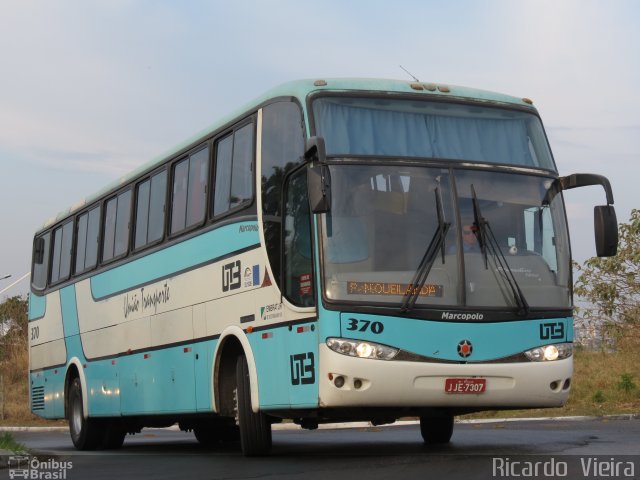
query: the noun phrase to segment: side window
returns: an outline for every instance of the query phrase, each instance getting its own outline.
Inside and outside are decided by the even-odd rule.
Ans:
[[[101,210],[99,206],[90,211],[89,215],[87,233],[87,238],[85,260],[85,270],[95,267],[97,263],[99,239],[100,215]]]
[[[236,131],[234,135],[233,158],[231,185],[230,208],[233,208],[251,200],[253,195],[253,177],[252,173],[253,143],[254,129],[253,124],[249,124]]]
[[[165,221],[165,205],[166,197],[167,175],[166,170],[151,177],[151,187],[147,238],[147,242],[151,243],[159,240],[163,237]]]
[[[164,230],[164,220],[166,183],[167,173],[163,171],[146,180],[138,185],[137,190],[136,221],[134,247],[136,249],[157,241],[162,238]]]
[[[76,255],[75,268],[74,273],[78,274],[95,267],[97,259],[98,239],[99,229],[100,207],[98,206],[87,212],[80,215],[77,221],[77,234]]]
[[[114,257],[120,256],[126,253],[128,249],[128,245],[130,221],[131,191],[127,191],[117,196],[118,198],[115,238],[114,251]]]
[[[217,142],[216,149],[215,190],[213,211],[215,216],[223,214],[228,211],[251,201],[253,197],[254,124],[250,123],[240,128],[230,135]]]
[[[139,184],[137,188],[136,201],[137,200],[134,248],[136,249],[147,244],[147,239],[149,210],[150,188],[151,180],[149,179]]]
[[[76,257],[74,273],[79,273],[84,271],[84,263],[86,251],[86,244],[88,224],[88,213],[84,213],[79,216],[77,221],[76,250]]]
[[[106,201],[105,214],[102,261],[108,261],[124,254],[127,252],[129,234],[131,198],[131,191],[128,190]]]
[[[49,259],[49,250],[51,233],[47,232],[34,240],[33,257],[32,284],[35,289],[41,290],[46,288]]]
[[[215,190],[214,201],[214,215],[217,216],[229,210],[230,206],[231,176],[232,157],[233,145],[233,135],[230,135],[217,143],[216,150]]]
[[[55,229],[53,233],[54,238],[53,247],[53,254],[50,281],[54,283],[65,280],[69,277],[71,264],[71,254],[73,235],[73,221],[69,221],[62,226]]]
[[[204,220],[206,207],[209,149],[206,148],[194,154],[190,157],[189,164],[189,188],[187,202],[186,225],[187,228],[200,223]]]
[[[104,229],[102,251],[102,261],[106,261],[113,258],[113,253],[115,229],[117,198],[116,196],[106,202],[105,209]]]
[[[301,306],[310,306],[314,305],[311,229],[309,205],[307,194],[307,170],[302,168],[290,177],[286,187],[284,227],[284,290],[286,298],[296,305]]]
[[[186,220],[185,216],[186,208],[188,172],[189,167],[188,158],[175,165],[174,169],[172,202],[171,225],[171,233],[175,233],[184,229],[186,224]]]
[[[174,168],[171,225],[171,233],[174,234],[199,224],[205,219],[206,206],[209,148],[204,148],[176,164]]]
[[[263,107],[262,120],[262,139],[261,144],[262,168],[261,174],[263,225],[266,248],[271,267],[276,283],[280,286],[280,267],[282,198],[281,200],[282,183],[287,173],[299,163],[304,153],[304,126],[300,107],[294,102],[277,102]]]

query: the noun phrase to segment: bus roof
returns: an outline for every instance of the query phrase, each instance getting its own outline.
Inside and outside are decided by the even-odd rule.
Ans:
[[[332,92],[380,92],[402,94],[422,95],[464,100],[522,107],[535,111],[530,100],[493,92],[465,87],[436,83],[382,79],[358,78],[336,78],[334,79],[310,79],[287,82],[272,89],[242,107],[223,117],[178,145],[145,163],[126,175],[109,184],[102,189],[71,206],[46,222],[39,231],[44,230],[109,193],[117,190],[145,172],[152,170],[168,159],[210,136],[220,129],[253,110],[270,99],[280,97],[296,97],[306,111],[306,98],[311,94],[323,91]]]

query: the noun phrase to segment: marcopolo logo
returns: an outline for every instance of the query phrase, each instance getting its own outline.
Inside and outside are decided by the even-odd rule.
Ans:
[[[484,316],[482,313],[474,312],[476,313],[454,313],[446,311],[442,313],[441,319],[444,320],[483,320]]]

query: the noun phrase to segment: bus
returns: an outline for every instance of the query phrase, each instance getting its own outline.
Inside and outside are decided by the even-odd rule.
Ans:
[[[571,390],[573,325],[571,256],[563,190],[597,184],[605,189],[606,204],[593,208],[597,255],[612,256],[617,249],[617,226],[610,183],[596,173],[559,176],[539,115],[529,99],[450,85],[373,79],[294,80],[275,89],[47,222],[34,236],[29,314],[30,338],[30,409],[48,419],[68,419],[72,442],[78,450],[120,448],[127,434],[177,424],[204,445],[238,441],[245,456],[267,454],[272,447],[272,425],[286,420],[312,430],[322,423],[364,421],[380,426],[404,417],[419,417],[421,439],[428,444],[449,443],[457,415],[486,410],[563,406]]]

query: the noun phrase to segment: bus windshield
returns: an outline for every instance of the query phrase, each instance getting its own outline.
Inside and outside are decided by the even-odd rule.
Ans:
[[[540,168],[556,171],[539,118],[533,114],[517,110],[465,104],[403,99],[348,97],[320,97],[312,103],[317,134],[325,139],[327,155],[350,156],[356,155],[431,158],[504,164]]]
[[[451,169],[396,165],[334,165],[330,166],[332,187],[331,210],[322,216],[322,234],[324,269],[324,291],[328,300],[401,306],[418,268],[443,225],[448,225],[443,240],[438,242],[437,253],[424,283],[416,294],[415,308],[483,307],[516,310],[523,297],[530,308],[566,309],[570,307],[569,264],[569,249],[564,210],[561,195],[553,196],[549,205],[545,204],[546,193],[552,184],[552,178],[466,169]],[[483,248],[478,230],[474,202],[495,239],[495,248]],[[514,295],[517,287],[522,293]]]

